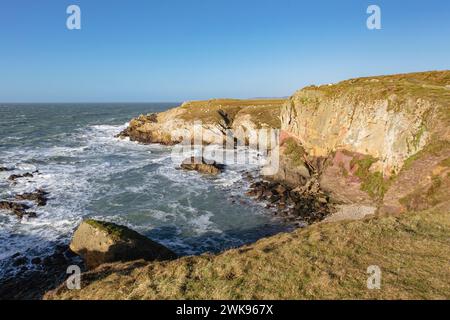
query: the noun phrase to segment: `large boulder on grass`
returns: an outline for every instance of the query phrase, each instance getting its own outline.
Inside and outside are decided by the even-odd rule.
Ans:
[[[143,259],[149,261],[160,260],[168,260],[177,258],[176,254],[169,249],[126,227],[111,223],[89,219],[82,222],[74,234],[70,247],[71,250],[83,258],[88,269],[92,269],[102,264],[120,261],[122,262]]]

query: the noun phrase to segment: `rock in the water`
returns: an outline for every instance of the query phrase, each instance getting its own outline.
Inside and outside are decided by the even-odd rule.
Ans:
[[[20,203],[9,201],[0,201],[0,209],[7,210],[13,213],[19,217],[20,218],[21,218],[26,215],[29,217],[36,217],[36,213],[32,212],[27,212],[26,209],[27,211],[30,207],[28,205]]]
[[[177,257],[175,253],[162,245],[155,242],[126,227],[107,222],[98,221],[89,219],[82,222],[74,234],[70,247],[71,250],[79,255],[83,258],[88,269],[92,269],[102,264],[120,261],[130,261],[142,259],[149,261],[158,260],[157,261],[174,259]]]
[[[0,166],[0,172],[7,171],[12,171],[13,169],[3,166]]]
[[[44,206],[47,204],[48,198],[49,197],[47,197],[49,193],[41,189],[37,189],[36,191],[30,193],[26,193],[20,194],[15,197],[18,200],[29,200],[34,201],[36,202],[38,206]]]
[[[34,177],[32,173],[26,172],[28,173],[20,174],[14,174],[9,177],[8,180],[13,181],[14,181],[20,178],[30,178]]]
[[[317,222],[322,220],[329,215],[332,207],[328,200],[328,196],[323,193],[315,179],[310,179],[304,186],[293,189],[289,186],[278,182],[258,181],[250,185],[250,189],[246,194],[249,196],[254,197],[259,201],[268,201],[267,208],[276,209],[275,214],[282,216],[288,221],[294,222],[311,223]]]
[[[13,263],[13,265],[17,267],[17,266],[21,266],[27,263],[28,263],[28,259],[25,257],[20,257],[16,259],[15,259]]]
[[[184,160],[181,165],[181,168],[187,170],[196,171],[202,173],[214,175],[221,173],[223,169],[223,165],[221,165],[212,160],[207,160],[202,157],[191,157]]]

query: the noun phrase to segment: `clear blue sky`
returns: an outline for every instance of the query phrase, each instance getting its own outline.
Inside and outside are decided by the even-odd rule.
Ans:
[[[218,97],[262,97],[287,96],[305,85],[328,83],[352,77],[417,71],[450,69],[450,1],[446,0],[371,0],[314,0],[122,0],[0,0],[0,102],[46,102],[177,101]],[[382,30],[372,32],[366,28],[366,10],[369,4],[378,4],[382,10]],[[66,7],[71,4],[80,5],[82,13],[82,30],[71,31],[66,28]]]

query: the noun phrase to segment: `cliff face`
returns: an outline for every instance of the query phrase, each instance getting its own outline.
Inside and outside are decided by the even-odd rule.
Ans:
[[[420,151],[433,138],[433,133],[437,133],[440,139],[449,139],[448,119],[444,119],[444,111],[449,111],[450,95],[450,72],[435,72],[348,80],[337,84],[318,87],[309,87],[299,91],[293,95],[282,109],[281,115],[282,129],[296,137],[308,152],[314,156],[327,156],[336,150],[343,149],[372,156],[378,160],[377,167],[386,175],[398,173],[406,159]]]
[[[450,124],[450,71],[444,71],[355,79],[332,85],[307,87],[295,93],[287,102],[281,110],[282,135],[285,139],[290,137],[296,140],[310,158],[324,158],[328,160],[324,167],[319,167],[322,186],[334,194],[336,199],[346,202],[373,203],[382,201],[385,194],[390,194],[389,206],[402,207],[398,201],[414,191],[416,185],[430,179],[441,161],[449,158]],[[390,188],[397,179],[401,180],[407,176],[410,178],[403,182],[410,187],[402,186],[402,191]],[[443,169],[439,179],[449,179],[446,175],[447,169]],[[407,174],[411,166],[415,167],[415,172]]]

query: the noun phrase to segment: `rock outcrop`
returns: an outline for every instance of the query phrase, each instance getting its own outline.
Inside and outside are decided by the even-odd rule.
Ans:
[[[49,193],[42,189],[38,189],[33,192],[20,194],[16,195],[15,198],[17,200],[24,200],[35,201],[38,206],[44,206],[47,204],[48,198]]]
[[[202,157],[192,157],[185,159],[180,166],[182,169],[190,171],[195,171],[206,174],[215,175],[216,175],[221,173],[224,167],[223,165],[217,163],[213,160],[207,160]]]
[[[8,180],[11,181],[16,181],[17,179],[24,178],[32,178],[35,176],[31,173],[27,172],[28,173],[20,174],[14,174],[8,177]]]
[[[185,102],[181,106],[156,114],[142,115],[130,121],[129,126],[118,137],[127,137],[131,140],[143,143],[158,143],[168,145],[178,144],[184,141],[190,142],[196,140],[203,144],[225,144],[230,135],[244,143],[251,144],[256,144],[258,138],[256,129],[267,128],[280,128],[279,112],[285,100],[281,99],[239,100],[233,99],[215,99],[206,101]]]
[[[22,218],[26,216],[32,218],[36,217],[36,213],[34,212],[29,211],[27,210],[31,207],[25,204],[11,201],[3,200],[1,201],[0,202],[0,209],[8,211],[14,214],[19,218]]]
[[[149,239],[126,227],[112,223],[93,220],[84,220],[75,232],[70,247],[71,250],[79,255],[83,258],[88,269],[92,269],[97,267],[102,264],[120,261],[130,261],[142,259],[150,261],[155,261],[168,260],[176,258],[176,254],[169,249]]]
[[[261,181],[257,181],[250,186],[250,190],[246,194],[260,201],[267,201],[267,207],[273,210],[275,215],[281,217],[285,220],[298,226],[304,226],[321,221],[331,213],[333,206],[329,201],[329,197],[321,191],[317,180],[311,179],[301,187],[292,188],[288,185],[275,182]]]

